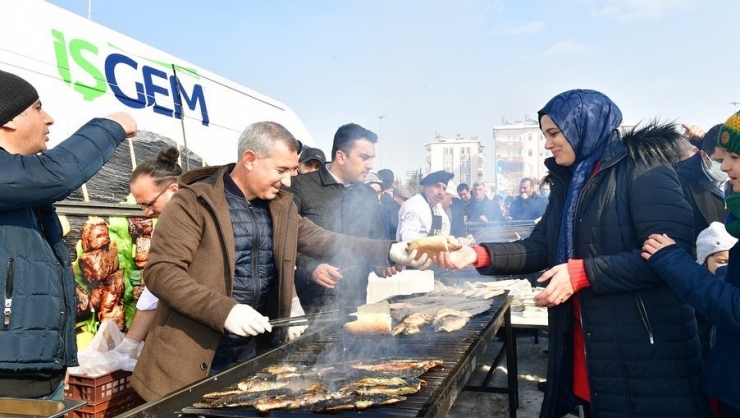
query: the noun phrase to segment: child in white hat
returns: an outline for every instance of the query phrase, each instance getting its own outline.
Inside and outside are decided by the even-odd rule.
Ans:
[[[697,238],[696,246],[697,258],[697,262],[705,267],[715,275],[718,267],[727,265],[729,258],[729,250],[737,243],[738,239],[730,235],[726,230],[725,225],[719,222],[712,222],[709,227],[700,232]]]

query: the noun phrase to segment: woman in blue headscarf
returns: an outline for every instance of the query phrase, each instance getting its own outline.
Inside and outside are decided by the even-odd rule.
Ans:
[[[541,418],[560,418],[582,404],[587,417],[709,417],[708,400],[701,392],[699,379],[702,363],[693,310],[675,295],[640,256],[642,244],[651,233],[665,230],[683,248],[690,248],[693,238],[691,208],[684,198],[672,164],[681,159],[678,144],[680,136],[673,125],[649,124],[622,137],[618,129],[622,119],[621,110],[606,96],[593,90],[571,90],[552,98],[538,114],[546,149],[554,155],[545,161],[551,186],[548,208],[527,239],[508,243],[487,243],[450,253],[440,253],[435,260],[443,268],[457,269],[473,264],[482,275],[504,275],[531,273],[547,269],[539,281],[548,285],[535,299],[537,304],[549,308],[549,350],[547,380]]]

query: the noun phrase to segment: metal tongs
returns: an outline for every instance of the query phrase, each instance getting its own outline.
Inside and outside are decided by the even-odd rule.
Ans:
[[[339,313],[347,311],[345,309],[340,309],[336,310],[324,311],[306,315],[287,318],[273,319],[268,322],[274,327],[295,326],[299,326],[308,325],[312,323],[331,322],[337,321],[341,316]]]

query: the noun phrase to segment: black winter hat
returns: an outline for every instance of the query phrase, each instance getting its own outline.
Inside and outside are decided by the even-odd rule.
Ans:
[[[34,87],[24,79],[16,75],[0,70],[0,125],[3,125],[21,113],[39,99],[39,95]]]
[[[446,171],[437,171],[429,174],[420,181],[420,185],[432,185],[438,183],[443,183],[446,185],[454,176],[454,174]]]

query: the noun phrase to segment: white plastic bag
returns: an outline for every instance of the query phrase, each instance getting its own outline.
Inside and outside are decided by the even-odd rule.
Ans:
[[[124,354],[112,350],[123,340],[124,335],[113,321],[107,320],[101,323],[96,334],[88,346],[78,352],[79,367],[69,367],[68,372],[74,375],[79,375],[91,377],[95,377],[107,374],[117,370],[133,371],[137,361]]]

